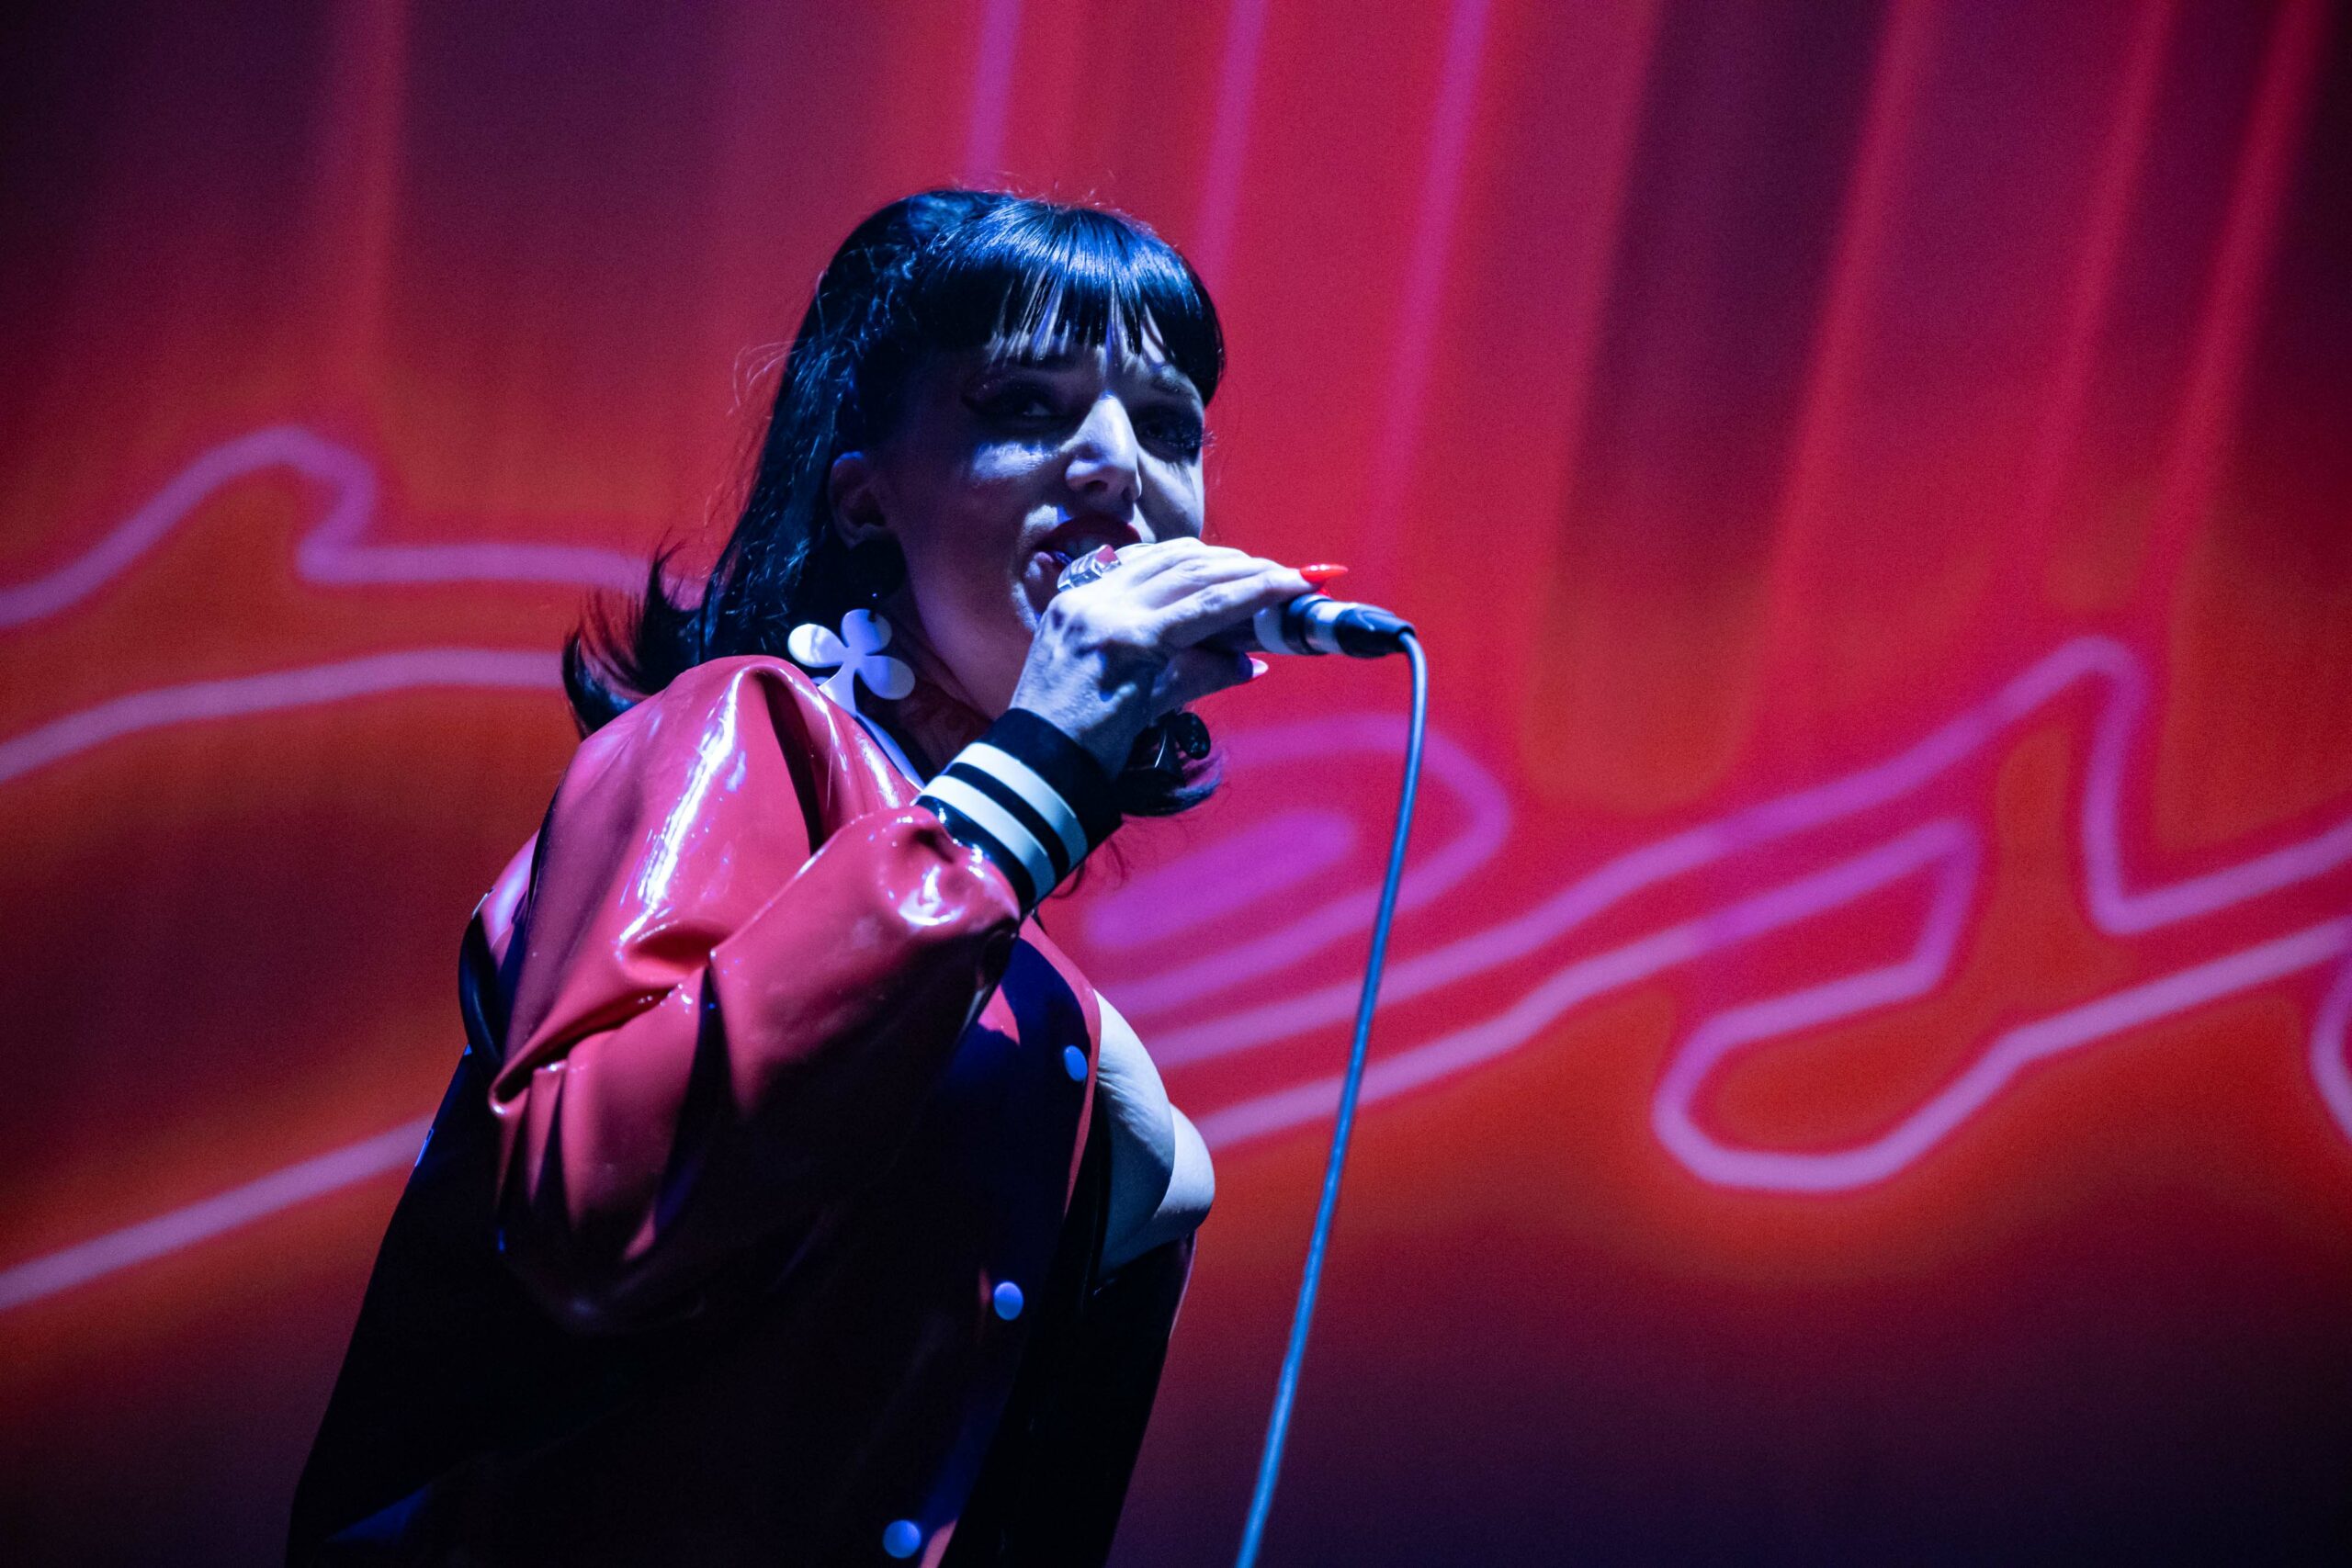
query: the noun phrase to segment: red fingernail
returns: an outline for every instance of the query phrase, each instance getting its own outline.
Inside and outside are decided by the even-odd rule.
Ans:
[[[1297,569],[1298,572],[1311,583],[1319,586],[1347,573],[1349,569],[1344,565],[1330,563],[1317,563],[1303,566]]]
[[[1251,668],[1251,679],[1254,680],[1269,672],[1272,667],[1270,661],[1256,655],[1249,655],[1249,661]]]
[[[1115,563],[1117,557],[1115,547],[1106,544],[1094,552],[1094,558],[1097,561],[1106,564]]]

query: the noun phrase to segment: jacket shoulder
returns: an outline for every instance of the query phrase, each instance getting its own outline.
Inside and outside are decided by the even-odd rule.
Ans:
[[[768,655],[740,655],[707,660],[682,671],[662,689],[639,701],[598,731],[593,740],[609,732],[630,732],[650,727],[699,724],[722,713],[763,706],[781,717],[780,704],[797,710],[803,719],[832,706],[807,674],[788,660]]]
[[[781,752],[805,784],[846,764],[869,773],[889,774],[887,761],[854,718],[826,697],[805,672],[785,660],[766,655],[741,655],[709,660],[681,672],[665,688],[639,701],[585,739],[566,773],[565,787],[576,790],[628,760],[632,771],[651,758],[673,752],[706,760],[729,750]]]
[[[850,818],[878,807],[910,805],[919,787],[903,777],[854,716],[826,697],[806,673],[785,660],[762,654],[715,659],[691,668],[584,739],[558,786],[549,826],[617,815],[646,824],[677,821],[682,811],[707,822],[743,813],[772,817],[779,802],[796,799],[805,854]]]

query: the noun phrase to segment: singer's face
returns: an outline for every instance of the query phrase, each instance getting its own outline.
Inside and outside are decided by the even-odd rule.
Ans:
[[[1152,333],[1132,345],[1114,333],[1107,345],[1088,349],[1027,342],[940,355],[912,378],[899,427],[868,454],[869,505],[903,549],[917,633],[974,704],[994,716],[1009,707],[1039,618],[1067,562],[1098,547],[1202,534],[1204,409],[1194,384],[1164,357]]]

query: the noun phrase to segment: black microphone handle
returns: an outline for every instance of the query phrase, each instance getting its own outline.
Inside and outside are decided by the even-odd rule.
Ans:
[[[1336,600],[1318,592],[1309,592],[1258,613],[1251,619],[1204,639],[1203,645],[1245,651],[1309,655],[1340,654],[1359,658],[1376,658],[1403,651],[1403,638],[1415,631],[1410,622],[1374,605]]]

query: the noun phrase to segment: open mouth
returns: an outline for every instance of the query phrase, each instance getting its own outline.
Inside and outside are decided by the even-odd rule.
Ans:
[[[1139,542],[1136,530],[1125,524],[1102,517],[1077,517],[1064,523],[1048,535],[1036,552],[1056,577],[1074,560],[1105,547],[1116,549]]]

